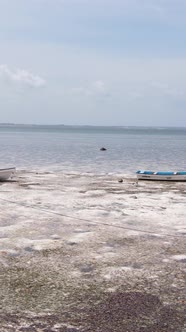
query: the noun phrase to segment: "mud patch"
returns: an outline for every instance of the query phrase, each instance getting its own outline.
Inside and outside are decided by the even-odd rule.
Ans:
[[[92,302],[90,298],[88,302],[81,296],[81,303],[80,303],[72,308],[71,312],[62,311],[58,311],[54,313],[42,314],[32,314],[31,312],[21,313],[4,313],[0,314],[1,328],[1,332],[36,332],[40,331],[53,332],[120,332],[128,331],[135,332],[184,332],[184,316],[173,307],[163,305],[158,296],[149,293],[137,292],[116,292],[114,293],[103,293],[98,303]]]
[[[154,295],[138,292],[117,293],[110,294],[101,302],[87,313],[88,326],[82,331],[87,331],[116,332],[128,331],[143,332],[158,332],[183,331],[180,327],[180,322],[184,327],[184,318],[179,316],[174,309],[167,306],[164,307],[158,297]]]

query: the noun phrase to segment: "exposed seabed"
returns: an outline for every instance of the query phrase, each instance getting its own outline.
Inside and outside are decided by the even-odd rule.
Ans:
[[[135,178],[113,174],[103,175],[51,172],[34,172],[19,171],[12,181],[0,183],[0,332],[15,331],[33,332],[37,331],[84,332],[123,332],[127,331],[152,332],[186,332],[185,318],[186,292],[186,244],[185,240],[186,230],[186,183],[154,182],[136,182]]]

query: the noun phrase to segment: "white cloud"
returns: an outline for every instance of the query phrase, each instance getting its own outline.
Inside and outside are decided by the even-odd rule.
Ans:
[[[101,80],[97,80],[90,83],[90,82],[87,84],[82,85],[84,86],[72,88],[71,91],[72,93],[77,95],[78,94],[86,96],[105,96],[109,94],[108,91],[107,87],[106,89],[106,84]]]
[[[151,98],[152,100],[156,99],[157,101],[159,100],[170,101],[184,101],[185,103],[186,89],[184,83],[179,84],[179,82],[170,81],[170,82],[162,80],[158,81],[150,81],[150,80],[145,82],[141,81],[141,84],[135,82],[135,81],[129,86],[128,90],[125,90],[126,98],[128,94],[131,101],[135,102],[140,100],[144,102],[145,104],[145,100]]]
[[[94,82],[93,83],[92,85],[95,91],[100,93],[104,93],[106,88],[105,89],[105,84],[102,80],[98,80]]]
[[[21,84],[32,87],[36,88],[43,87],[46,83],[46,81],[44,79],[37,75],[35,75],[30,72],[26,70],[17,68],[13,70],[12,70],[6,65],[0,65],[0,78],[3,79],[13,82],[17,84]]]
[[[181,98],[185,96],[186,89],[185,88],[183,85],[179,86],[178,82],[175,86],[172,82],[168,83],[152,82],[151,84],[151,88],[155,91],[160,95],[168,96],[176,98]]]

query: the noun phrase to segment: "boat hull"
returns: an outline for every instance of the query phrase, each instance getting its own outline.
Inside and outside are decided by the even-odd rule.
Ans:
[[[186,181],[186,172],[160,172],[142,171],[137,171],[137,179],[140,180],[158,181],[182,181],[182,182]]]
[[[186,181],[186,176],[165,176],[151,175],[147,176],[149,175],[137,175],[137,179],[139,180],[143,180],[160,181]]]
[[[5,181],[12,177],[16,170],[16,168],[8,168],[6,169],[0,169],[0,181]]]

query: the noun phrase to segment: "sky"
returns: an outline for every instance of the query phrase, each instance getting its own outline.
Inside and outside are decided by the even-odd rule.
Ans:
[[[186,125],[186,0],[0,0],[0,123],[51,124],[79,125],[146,126],[171,126],[182,127]]]

